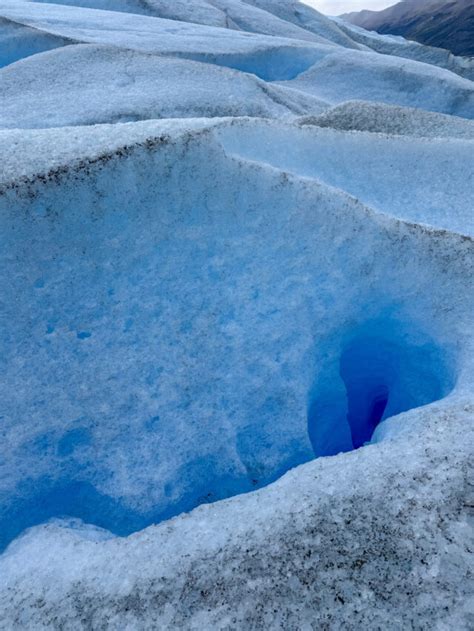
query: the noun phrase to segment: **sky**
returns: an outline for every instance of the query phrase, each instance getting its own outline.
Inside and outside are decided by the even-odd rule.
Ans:
[[[302,0],[307,4],[328,15],[337,15],[345,12],[354,11],[365,9],[379,10],[395,4],[399,0]]]

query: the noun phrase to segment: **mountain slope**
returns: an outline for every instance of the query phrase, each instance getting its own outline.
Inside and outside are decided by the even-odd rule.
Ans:
[[[474,56],[474,0],[405,0],[382,11],[373,11],[367,10],[349,13],[342,15],[345,20],[369,30],[374,30],[384,34],[400,35],[427,45],[444,48],[452,51],[455,55]]]

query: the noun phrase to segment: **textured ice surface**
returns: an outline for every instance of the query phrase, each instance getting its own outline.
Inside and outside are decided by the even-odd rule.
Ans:
[[[16,64],[0,70],[2,89],[0,96],[0,127],[8,128],[51,127],[109,122],[125,122],[145,119],[192,116],[235,116],[286,117],[307,112],[319,113],[325,108],[324,103],[309,95],[266,83],[255,76],[208,64],[92,45],[72,46],[27,58]],[[68,98],[64,99],[64,87],[67,86]]]
[[[0,577],[0,628],[221,629],[467,629],[472,626],[469,509],[472,505],[473,313],[473,83],[459,76],[469,63],[421,46],[414,62],[408,43],[352,33],[294,0],[195,0],[76,0],[80,7],[2,0],[0,95],[0,429]]]
[[[128,13],[191,22],[221,27],[226,27],[225,15],[206,0],[175,0],[171,3],[167,0],[58,0],[54,4]],[[35,2],[49,4],[46,0],[31,0]]]
[[[474,119],[474,83],[441,68],[408,60],[400,64],[400,59],[392,56],[360,51],[355,52],[339,49],[316,62],[307,70],[285,84],[313,95],[323,100],[334,103],[357,99],[372,101],[380,101],[390,104],[414,107]]]
[[[315,43],[281,37],[272,37],[181,21],[117,12],[94,10],[80,7],[43,4],[9,0],[1,0],[0,5],[0,15],[6,18],[50,34],[65,37],[77,38],[82,42],[115,45],[148,52],[175,53],[183,56],[198,55],[218,55],[222,58],[229,57],[233,54],[254,54],[268,49],[272,50],[284,46],[294,54],[291,60],[295,66],[299,63],[297,51],[319,50]],[[329,41],[326,46],[331,46]]]
[[[90,162],[78,153],[75,168],[60,169],[52,151],[43,159],[42,176],[5,187],[3,198],[4,236],[2,283],[9,334],[3,341],[5,443],[10,446],[2,467],[4,525],[1,532],[7,540],[23,528],[59,513],[68,513],[122,534],[197,504],[267,483],[282,471],[319,453],[334,453],[352,448],[345,383],[339,375],[342,355],[362,338],[373,347],[387,345],[385,365],[393,364],[393,374],[367,375],[366,391],[394,383],[389,415],[443,397],[453,387],[458,355],[466,352],[470,310],[451,312],[448,307],[466,292],[469,242],[452,234],[440,250],[432,248],[443,236],[376,215],[343,192],[299,174],[298,154],[285,153],[296,175],[290,176],[287,165],[267,165],[263,148],[273,146],[272,158],[281,154],[279,144],[305,149],[305,140],[322,153],[339,140],[374,143],[373,135],[348,137],[330,130],[303,129],[242,121],[187,132],[185,124],[154,123],[120,126],[130,133],[126,146],[110,151],[108,128],[90,127],[88,142],[102,148]],[[3,132],[4,146],[15,146],[20,161],[29,147],[28,163],[38,164],[34,148],[53,147],[57,130],[34,132]],[[18,417],[29,419],[34,431],[18,432]],[[397,269],[409,260],[412,274],[401,277]],[[77,133],[73,128],[60,132],[63,136]],[[20,347],[21,363],[12,362]]]
[[[256,122],[243,129],[235,125],[222,131],[221,136],[224,147],[231,153],[259,163],[269,164],[285,171],[315,178],[324,183],[347,192],[371,208],[402,218],[471,235],[474,231],[474,216],[472,202],[474,141],[470,139],[444,138],[392,137],[358,132],[348,134],[337,130],[304,127],[300,130],[280,124]],[[471,121],[465,121],[466,127],[474,125]],[[386,116],[391,120],[389,109]],[[430,195],[425,194],[430,188]]]
[[[0,39],[1,43],[0,54],[0,68],[28,56],[44,51],[64,46],[71,43],[69,39],[36,30],[36,29],[25,26],[0,17]]]
[[[171,2],[167,0],[60,0],[57,4],[126,12],[206,25],[294,38],[315,41],[329,41],[353,48],[358,46],[341,28],[328,18],[297,2],[254,1],[242,0],[175,0]],[[39,3],[45,0],[34,0]]]
[[[342,46],[353,48],[359,47],[334,21],[330,19],[297,0],[248,0],[248,3],[258,7],[302,28]]]
[[[474,139],[474,121],[425,111],[419,109],[396,106],[389,106],[385,104],[360,101],[349,101],[332,108],[317,117],[303,117],[298,120],[302,124],[311,124],[323,127],[330,127],[334,129],[360,131],[408,136],[438,138],[455,138]]]
[[[474,78],[474,62],[473,58],[455,56],[447,50],[423,45],[414,41],[407,40],[402,37],[390,35],[382,36],[374,31],[369,32],[355,25],[349,23],[339,18],[334,18],[335,23],[356,42],[382,54],[393,55],[426,63],[445,68],[471,80]]]
[[[286,81],[285,87],[291,87],[333,104],[350,99],[361,99],[414,107],[472,118],[474,114],[474,90],[472,82],[442,68],[392,56],[353,50],[347,45],[335,46],[328,36],[323,43],[293,39],[294,34],[290,33],[277,37],[224,28],[218,28],[187,22],[109,11],[104,12],[80,7],[43,4],[2,0],[0,4],[0,16],[13,20],[52,36],[67,38],[88,43],[122,47],[148,53],[172,55],[208,62],[251,73],[267,81]],[[330,35],[336,26],[325,17],[321,23]],[[207,81],[207,73],[203,72],[201,82]],[[56,62],[61,67],[60,54]],[[17,83],[23,85],[20,77]]]
[[[105,540],[103,532],[58,523],[38,527],[16,541],[0,559],[0,570],[6,584],[0,595],[3,615],[9,629],[39,628],[246,629],[362,628],[366,629],[449,628],[466,630],[471,627],[472,561],[473,530],[469,523],[469,507],[472,503],[472,406],[461,400],[456,404],[425,408],[393,419],[406,429],[399,437],[346,455],[316,460],[288,473],[285,477],[263,490],[197,509],[193,513],[145,530],[126,539]]]

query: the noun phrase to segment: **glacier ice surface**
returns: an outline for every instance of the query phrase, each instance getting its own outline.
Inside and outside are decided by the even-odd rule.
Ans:
[[[237,116],[283,118],[308,113],[319,114],[328,106],[313,96],[282,87],[270,85],[253,75],[238,72],[224,67],[187,60],[164,57],[110,47],[81,44],[29,57],[0,71],[2,90],[0,97],[0,128],[37,128],[124,122],[161,118]],[[64,100],[64,85],[68,86],[68,99]],[[115,98],[108,98],[112,92]]]
[[[58,4],[0,0],[0,26],[0,221],[1,423],[0,472],[0,628],[286,628],[470,628],[470,578],[473,384],[473,88],[470,62],[423,46],[346,27],[293,0],[63,0]]]
[[[474,121],[466,119],[430,112],[415,108],[411,108],[361,101],[348,101],[330,108],[318,116],[299,117],[299,123],[349,131],[365,131],[384,134],[431,138],[455,138],[474,139]]]
[[[204,499],[216,499],[268,483],[286,469],[317,455],[346,451],[371,435],[357,425],[363,398],[376,399],[374,392],[382,386],[391,389],[388,416],[443,397],[452,389],[460,355],[466,354],[469,311],[450,313],[448,308],[465,290],[467,257],[461,236],[452,233],[454,261],[445,246],[433,252],[434,233],[379,214],[333,186],[306,176],[273,167],[261,152],[273,140],[304,149],[305,133],[317,148],[316,137],[336,132],[241,120],[188,129],[185,121],[120,126],[128,143],[107,153],[108,126],[88,128],[100,155],[88,162],[78,153],[76,166],[59,170],[50,151],[42,174],[5,184],[2,203],[6,244],[1,274],[9,332],[1,351],[6,365],[3,427],[10,447],[3,464],[3,536],[8,540],[23,528],[61,513],[70,514],[122,534],[193,507]],[[57,130],[2,132],[22,157],[26,145],[36,166],[34,138],[39,135],[36,152],[53,145]],[[364,384],[355,384],[350,373],[355,362],[369,366]],[[18,433],[17,415],[30,419],[34,432]],[[409,260],[412,274],[400,279],[398,265]],[[375,349],[372,358],[359,358],[361,346]],[[298,142],[287,143],[285,134],[302,134]],[[21,363],[8,361],[21,347]],[[75,128],[65,128],[62,138],[76,134]],[[47,160],[56,165],[48,175]]]

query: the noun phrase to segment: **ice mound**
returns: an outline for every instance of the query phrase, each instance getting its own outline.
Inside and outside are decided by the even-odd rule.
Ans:
[[[63,0],[60,4],[0,0],[0,165],[0,359],[2,367],[0,425],[0,628],[222,629],[471,628],[470,582],[473,377],[473,217],[474,93],[467,60],[445,57],[443,52],[346,28],[294,0]]]
[[[171,3],[167,0],[59,0],[53,4],[71,6],[116,12],[120,12],[183,21],[227,28],[225,14],[206,0],[175,0]],[[38,3],[51,4],[46,0],[30,0]]]
[[[352,48],[358,48],[357,44],[337,25],[333,21],[298,2],[293,2],[293,6],[288,2],[279,3],[274,1],[224,0],[156,0],[61,0],[55,4],[138,14],[192,23],[304,40],[332,42]],[[46,0],[33,0],[38,3]]]
[[[389,106],[385,104],[360,101],[349,101],[331,108],[319,116],[311,116],[299,118],[299,123],[349,131],[366,131],[376,133],[403,135],[430,138],[451,138],[474,139],[474,122],[466,119],[429,112],[414,108],[406,108],[398,106]]]
[[[308,31],[342,46],[352,48],[359,48],[359,45],[350,37],[332,20],[297,0],[246,0],[247,3],[258,7],[273,14],[282,19]]]
[[[474,109],[474,91],[472,82],[442,68],[427,64],[362,50],[358,43],[349,41],[337,46],[333,30],[338,28],[333,22],[321,16],[317,36],[311,29],[315,25],[301,18],[310,37],[301,38],[292,31],[269,29],[263,35],[256,26],[250,31],[192,23],[193,5],[189,7],[189,21],[167,19],[113,11],[21,1],[1,0],[0,17],[38,32],[40,37],[62,38],[66,41],[105,46],[151,54],[177,57],[223,66],[255,75],[266,82],[281,82],[271,96],[275,101],[281,93],[284,108],[288,99],[299,108],[311,108],[311,99],[334,104],[355,99],[383,102],[472,118]],[[161,85],[140,86],[140,80],[127,91],[115,86],[116,110],[125,109],[119,95],[126,101],[130,98],[133,106],[139,112],[135,118],[125,115],[123,120],[139,120],[145,116],[160,116],[159,92],[168,92],[167,116],[183,116],[187,107],[180,107],[178,89],[170,96],[169,86],[176,78],[171,69],[161,77]],[[75,53],[62,49],[53,57],[32,61],[32,66],[10,67],[6,81],[23,87],[35,65],[51,61],[63,74]],[[39,110],[38,116],[47,122],[49,116],[55,124],[77,123],[72,115],[57,123],[54,102],[44,104],[50,111]],[[137,72],[146,75],[145,67],[154,64],[152,59],[135,64],[128,80],[132,83]],[[93,98],[89,108],[94,110],[94,100],[103,103],[100,85],[93,93],[93,83],[100,80],[100,73],[94,73],[97,77],[90,87]],[[112,118],[104,118],[106,106],[98,104],[102,112],[93,122],[116,122],[114,107],[111,103]],[[242,15],[252,8],[245,2],[229,3]],[[107,70],[102,67],[104,62],[98,68],[112,81],[116,72],[111,61]],[[188,116],[206,114],[207,103],[205,98],[200,111],[198,107],[189,110]],[[252,110],[244,111],[227,107],[228,115],[252,114]],[[10,115],[8,126],[28,124]],[[195,87],[184,82],[180,87],[182,92],[192,93]],[[280,3],[270,3],[276,13],[283,15]],[[45,85],[42,91],[50,95],[55,88]],[[77,75],[77,85],[81,84],[84,71]],[[185,74],[199,74],[193,66]],[[24,58],[32,53],[28,47],[23,50]],[[143,91],[143,104],[136,102]],[[225,115],[225,106],[215,110]],[[268,17],[259,17],[268,26]],[[262,102],[261,111],[264,116],[265,106]]]
[[[228,153],[253,161],[270,165],[288,172],[313,178],[332,187],[343,190],[373,209],[407,220],[452,230],[473,236],[474,232],[474,216],[471,203],[474,142],[465,138],[431,138],[386,136],[357,132],[349,134],[336,130],[304,127],[300,129],[279,123],[255,121],[244,128],[235,125],[221,130],[219,134]],[[472,128],[473,122],[454,119],[454,125],[465,123],[465,128]],[[384,116],[390,117],[391,109]]]
[[[472,81],[462,78],[442,68],[407,60],[400,67],[400,60],[392,56],[360,51],[354,52],[339,49],[332,52],[293,79],[284,83],[333,104],[351,100],[381,101],[389,104],[420,108],[426,110],[470,118],[474,118],[474,90]]]
[[[332,46],[331,42],[325,38],[319,38],[303,32],[307,41],[284,35],[269,37],[264,34],[248,32],[236,29],[227,29],[226,25],[198,24],[190,20],[178,20],[167,17],[161,17],[85,8],[71,5],[61,6],[57,4],[30,2],[19,0],[3,0],[0,4],[2,16],[7,19],[36,28],[41,32],[76,35],[84,42],[95,43],[127,43],[131,48],[145,50],[152,47],[163,52],[172,51],[185,53],[187,48],[190,52],[225,52],[235,50],[250,50],[259,42],[274,46],[283,43],[293,47],[304,46],[319,42]],[[158,40],[157,35],[162,35],[162,41]],[[183,35],[189,38],[187,45]]]
[[[374,31],[369,32],[364,29],[338,18],[334,18],[335,23],[354,41],[376,52],[389,55],[393,55],[426,63],[447,69],[469,79],[474,79],[474,58],[455,56],[447,50],[424,45],[414,41],[407,40],[402,37],[390,35],[382,36]]]
[[[211,0],[176,0],[172,3],[166,0],[62,0],[54,4],[124,12],[249,32],[273,35],[309,41],[331,42],[352,49],[372,50],[384,54],[393,55],[442,67],[470,79],[474,78],[474,63],[472,59],[457,57],[445,50],[426,46],[394,36],[381,36],[376,33],[367,31],[337,18],[329,19],[296,0]],[[44,2],[44,0],[31,0],[37,2]]]
[[[0,97],[0,128],[30,128],[132,121],[146,119],[192,116],[200,117],[245,116],[280,118],[308,112],[320,113],[326,105],[314,97],[282,87],[269,85],[254,76],[214,65],[92,45],[77,45],[28,58],[0,71],[2,90]],[[68,85],[68,99],[64,99],[64,85]]]

